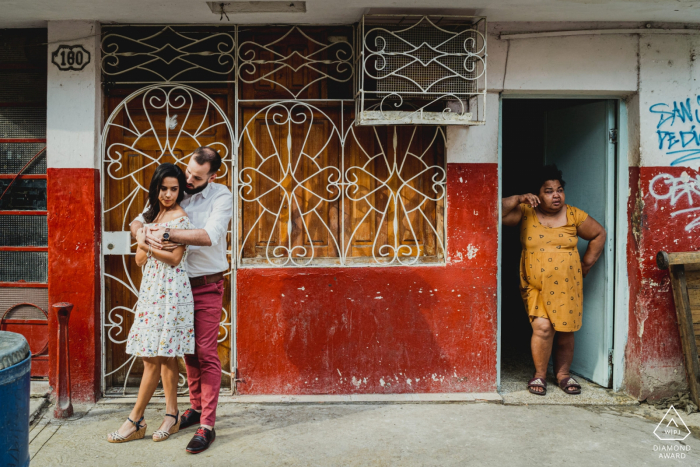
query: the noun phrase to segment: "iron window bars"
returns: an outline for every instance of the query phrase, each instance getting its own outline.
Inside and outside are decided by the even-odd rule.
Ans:
[[[390,15],[364,15],[358,25],[357,46],[357,61],[358,75],[355,98],[359,125],[417,124],[440,125],[476,125],[485,123],[484,107],[486,92],[486,51],[487,23],[485,17],[453,16]]]

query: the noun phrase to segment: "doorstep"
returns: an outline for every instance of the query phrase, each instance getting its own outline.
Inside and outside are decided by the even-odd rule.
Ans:
[[[504,400],[499,393],[450,393],[366,394],[340,395],[228,395],[221,394],[219,398],[219,404],[231,403],[246,404],[301,404],[334,403],[348,404],[357,403],[458,403],[467,402],[476,403],[481,402],[502,404]],[[132,404],[136,402],[136,396],[124,396],[122,397],[102,397],[97,404]],[[150,403],[161,404],[165,403],[164,397],[153,397]],[[189,398],[180,396],[177,403],[189,403]]]

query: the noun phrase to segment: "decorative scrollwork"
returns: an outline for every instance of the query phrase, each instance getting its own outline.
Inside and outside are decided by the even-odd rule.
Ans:
[[[258,257],[275,266],[306,266],[331,261],[342,265],[358,260],[356,238],[361,227],[372,221],[375,226],[371,241],[363,240],[365,253],[375,264],[415,264],[428,254],[417,245],[427,229],[435,239],[435,257],[444,257],[443,232],[436,215],[429,219],[425,205],[444,202],[446,175],[444,167],[434,163],[436,146],[444,143],[444,131],[437,127],[421,130],[424,135],[430,134],[430,139],[418,147],[416,126],[411,133],[401,133],[406,140],[399,146],[399,130],[394,126],[389,149],[385,147],[377,129],[371,134],[352,125],[347,129],[336,123],[329,112],[308,103],[289,101],[267,105],[249,118],[242,129],[239,147],[243,153],[238,183],[238,191],[244,214],[242,238],[239,248],[239,262],[246,265],[246,259]],[[330,146],[342,157],[334,160],[323,156]],[[364,147],[374,139],[375,154]],[[326,248],[326,255],[318,255],[319,248]],[[421,232],[416,224],[423,224]]]
[[[446,81],[450,81],[449,87],[454,94],[460,86],[465,93],[471,93],[475,87],[467,84],[479,80],[485,71],[485,40],[480,32],[471,28],[453,31],[438,27],[427,17],[422,17],[418,22],[407,28],[398,30],[389,30],[382,27],[372,28],[365,33],[365,46],[364,69],[366,74],[373,79],[382,80],[392,77],[403,79],[415,87],[407,86],[405,92],[425,93],[434,92],[443,93],[446,86]],[[479,72],[475,61],[479,61],[484,65]],[[370,46],[369,41],[374,41],[374,47]],[[477,34],[483,40],[477,41]],[[433,31],[428,30],[428,26],[433,27]],[[394,66],[388,67],[390,61]],[[372,73],[373,68],[377,73]]]
[[[484,123],[483,100],[485,96],[486,68],[486,37],[485,18],[473,17],[441,17],[417,16],[411,22],[409,16],[387,15],[365,15],[360,25],[362,47],[360,61],[361,70],[359,84],[359,122],[364,125],[391,124],[468,124]],[[403,107],[408,104],[413,108],[409,112]]]
[[[229,81],[227,77],[234,72],[236,64],[235,55],[235,40],[231,34],[224,32],[202,34],[194,30],[184,33],[171,26],[167,26],[142,38],[135,38],[128,34],[117,33],[118,29],[107,29],[108,33],[102,38],[102,71],[106,76],[115,77],[123,81],[140,82],[203,82],[208,80]]]
[[[234,132],[224,112],[216,102],[201,91],[185,85],[151,85],[134,92],[120,103],[107,120],[102,137],[102,161],[103,187],[108,187],[103,196],[103,213],[106,219],[106,230],[128,230],[128,224],[139,210],[133,208],[147,198],[149,179],[146,172],[151,173],[157,165],[167,161],[177,164],[184,169],[195,148],[202,146],[214,147],[221,155],[224,162],[218,179],[231,181],[232,152],[235,141]],[[129,331],[128,324],[134,314],[139,291],[138,283],[131,278],[135,270],[129,255],[122,255],[118,266],[114,261],[104,274],[104,279],[112,294],[119,292],[123,298],[121,302],[113,303],[104,302],[103,321],[105,340],[114,345],[124,344]],[[105,366],[103,377],[119,373],[124,379],[123,395],[135,360],[133,355],[115,368]],[[226,342],[231,336],[230,312],[224,308],[220,325],[221,342]],[[184,387],[184,375],[180,376],[180,386]],[[124,196],[114,196],[121,192]]]
[[[377,213],[381,219],[380,224],[385,224],[394,232],[385,241],[380,240],[382,229],[376,229],[372,239],[372,249],[375,262],[381,264],[397,263],[403,265],[417,264],[422,254],[411,246],[401,242],[399,231],[400,226],[404,225],[414,239],[419,237],[416,231],[416,220],[422,219],[435,236],[439,252],[444,254],[442,235],[438,230],[439,226],[433,219],[429,219],[423,208],[430,202],[438,203],[444,200],[446,193],[446,172],[444,167],[430,163],[425,157],[439,140],[445,140],[442,128],[435,128],[431,140],[420,154],[415,153],[412,144],[418,128],[413,126],[410,139],[403,154],[398,151],[398,129],[394,126],[391,141],[393,154],[389,154],[380,143],[380,152],[374,155],[369,154],[359,145],[354,126],[350,132],[365,157],[365,164],[348,167],[345,172],[346,197],[353,203],[366,205],[364,217],[355,225],[348,244],[344,250],[346,259],[353,238],[359,227],[366,218]],[[386,166],[386,175],[381,177],[367,167],[377,158]],[[361,175],[372,181],[370,190],[364,189],[359,181]],[[414,182],[422,178],[429,182],[418,188]],[[384,201],[378,204],[376,194],[382,192]],[[375,136],[378,129],[374,128]]]
[[[285,98],[297,99],[313,85],[323,80],[331,80],[341,83],[350,81],[354,75],[354,48],[346,38],[340,38],[336,41],[325,43],[320,41],[308,34],[298,26],[293,26],[278,38],[264,44],[259,44],[253,41],[247,41],[241,42],[238,55],[239,59],[238,77],[241,82],[249,84],[260,82],[267,82],[285,91]],[[291,89],[277,77],[284,71],[294,74],[306,71],[310,74],[300,87],[296,89]],[[316,47],[303,53],[292,48],[286,49],[285,45],[295,33],[305,39],[306,44]]]

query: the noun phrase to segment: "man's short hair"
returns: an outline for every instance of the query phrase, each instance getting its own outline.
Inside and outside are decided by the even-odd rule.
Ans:
[[[210,165],[209,173],[210,175],[217,172],[222,164],[222,160],[220,156],[217,151],[211,148],[207,147],[198,147],[194,152],[192,157],[199,165],[203,165],[207,163]]]

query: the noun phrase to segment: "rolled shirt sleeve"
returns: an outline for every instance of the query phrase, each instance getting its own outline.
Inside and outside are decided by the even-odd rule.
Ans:
[[[145,225],[146,223],[145,219],[143,215],[148,209],[148,205],[147,204],[144,208],[143,212],[136,217],[129,225],[130,226],[135,222],[137,221],[140,222]]]
[[[226,190],[220,192],[213,202],[212,211],[204,227],[210,239],[212,246],[217,245],[225,238],[228,231],[228,225],[232,218],[233,197],[230,191]]]

